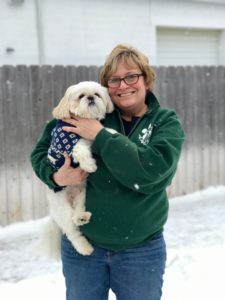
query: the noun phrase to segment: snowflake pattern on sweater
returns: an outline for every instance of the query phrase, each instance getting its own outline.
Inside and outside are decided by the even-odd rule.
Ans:
[[[73,148],[79,140],[80,136],[76,134],[69,132],[64,131],[62,128],[64,126],[69,126],[73,127],[72,125],[61,120],[57,120],[56,127],[52,130],[51,134],[52,140],[51,139],[51,144],[48,150],[48,160],[51,165],[56,169],[59,169],[64,163],[65,159],[63,154],[66,152],[71,158],[71,165],[74,167],[78,167],[79,163],[72,157],[72,152]]]

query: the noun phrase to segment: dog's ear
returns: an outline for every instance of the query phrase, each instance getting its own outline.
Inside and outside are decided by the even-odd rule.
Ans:
[[[67,97],[64,96],[60,101],[58,105],[54,108],[52,113],[54,118],[59,119],[63,119],[70,118],[69,102]]]
[[[66,91],[64,96],[63,97],[60,101],[58,105],[54,108],[52,113],[54,118],[59,119],[70,118],[70,112],[69,97],[71,88],[69,87]]]
[[[106,112],[109,113],[110,113],[114,110],[114,106],[112,101],[108,93],[108,91],[105,87],[105,98],[107,102],[106,108]]]

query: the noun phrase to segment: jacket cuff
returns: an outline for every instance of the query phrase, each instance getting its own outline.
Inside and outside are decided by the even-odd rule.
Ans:
[[[50,189],[54,190],[54,192],[57,192],[62,190],[66,187],[62,186],[60,186],[54,181],[53,176],[54,172],[51,172],[48,177],[49,178],[48,181],[48,185]]]

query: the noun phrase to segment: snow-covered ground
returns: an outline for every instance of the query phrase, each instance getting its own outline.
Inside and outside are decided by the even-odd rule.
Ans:
[[[184,196],[170,199],[170,215],[165,230],[165,237],[167,242],[168,256],[162,300],[225,300],[225,186],[218,187],[209,187],[208,189]],[[14,224],[6,227],[0,227],[0,298],[3,300],[41,300],[47,300],[51,299],[58,300],[65,300],[65,295],[64,280],[61,271],[61,264],[37,257],[34,252],[34,247],[41,227],[45,219]],[[110,292],[109,300],[115,300],[114,294]]]

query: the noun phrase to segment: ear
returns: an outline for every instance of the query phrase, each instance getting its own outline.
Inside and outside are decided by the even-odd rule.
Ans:
[[[106,88],[105,89],[105,98],[107,102],[106,111],[107,113],[111,113],[114,109],[114,106],[112,101],[110,97]]]
[[[58,119],[69,118],[70,118],[70,112],[69,97],[74,86],[69,86],[71,87],[68,87],[63,97],[60,101],[58,105],[54,108],[52,113],[54,118]]]
[[[68,99],[68,95],[67,97],[66,94],[65,95],[60,101],[58,105],[54,108],[52,113],[54,117],[54,118],[59,119],[70,118],[70,108]]]

